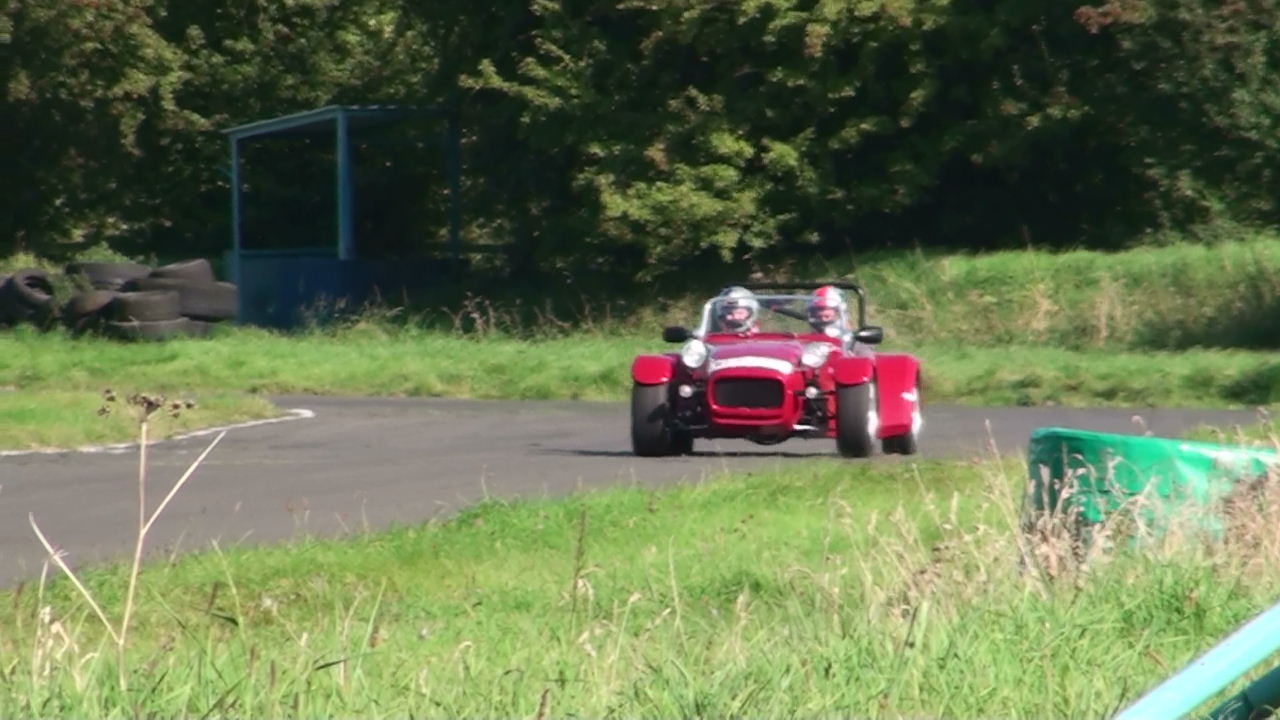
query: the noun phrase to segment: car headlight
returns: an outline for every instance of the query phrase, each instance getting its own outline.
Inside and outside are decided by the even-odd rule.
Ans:
[[[814,369],[821,367],[826,361],[833,348],[831,344],[823,342],[813,342],[804,347],[801,357],[801,362],[804,366]]]
[[[685,343],[680,352],[681,359],[684,365],[691,369],[701,367],[706,360],[708,353],[707,346],[701,341],[697,339],[692,339]]]

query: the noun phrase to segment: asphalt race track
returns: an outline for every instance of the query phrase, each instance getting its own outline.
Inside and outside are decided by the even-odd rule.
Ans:
[[[215,538],[221,546],[278,541],[304,532],[325,535],[422,521],[485,497],[538,497],[621,483],[659,484],[698,478],[725,469],[770,468],[806,457],[836,457],[833,440],[795,440],[767,448],[742,441],[698,441],[693,456],[649,459],[630,455],[627,405],[619,403],[470,401],[465,400],[281,397],[279,407],[312,409],[316,417],[231,430],[154,526],[149,542],[152,554],[208,547]],[[125,452],[35,454],[0,456],[0,587],[37,576],[45,554],[28,523],[29,512],[74,566],[127,555],[137,520],[137,450]],[[922,458],[966,458],[987,455],[992,444],[1004,455],[1023,453],[1029,433],[1036,427],[1055,425],[1110,432],[1175,434],[1202,423],[1226,425],[1256,421],[1251,411],[1142,410],[1038,408],[984,408],[926,405]],[[161,443],[150,448],[149,503],[153,506],[212,438],[202,437]],[[901,457],[846,461],[852,474],[869,462],[901,462]]]

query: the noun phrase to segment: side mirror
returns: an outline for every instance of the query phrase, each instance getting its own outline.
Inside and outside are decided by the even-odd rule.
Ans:
[[[884,335],[883,328],[879,326],[864,326],[856,331],[853,336],[854,341],[869,345],[873,345],[878,344],[883,341]]]
[[[665,342],[672,343],[681,343],[687,341],[690,337],[690,331],[684,327],[676,326],[671,326],[664,328],[662,337]]]

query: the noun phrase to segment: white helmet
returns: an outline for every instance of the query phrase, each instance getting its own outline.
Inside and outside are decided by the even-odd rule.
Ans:
[[[717,316],[724,331],[738,333],[747,331],[753,327],[759,314],[759,303],[755,295],[748,289],[738,286],[733,286],[725,289],[718,301]],[[746,313],[739,312],[740,309],[746,309]]]

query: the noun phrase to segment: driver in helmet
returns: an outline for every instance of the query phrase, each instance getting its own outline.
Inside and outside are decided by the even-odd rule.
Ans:
[[[741,334],[750,334],[756,331],[756,323],[759,313],[759,303],[755,295],[748,289],[738,286],[734,286],[726,289],[722,294],[718,304],[718,322],[723,332]]]
[[[814,331],[832,337],[839,337],[844,333],[843,318],[845,307],[845,301],[841,289],[828,285],[816,289],[808,302],[808,312],[809,322]]]

